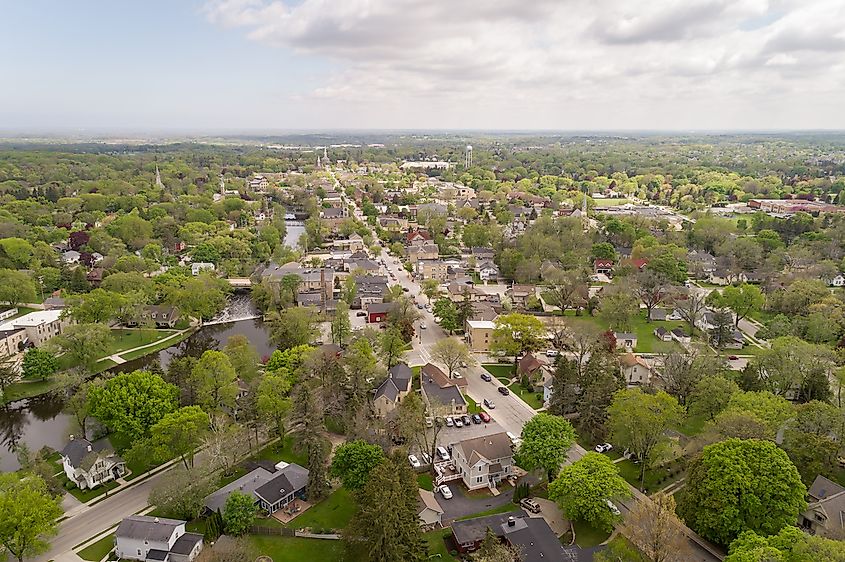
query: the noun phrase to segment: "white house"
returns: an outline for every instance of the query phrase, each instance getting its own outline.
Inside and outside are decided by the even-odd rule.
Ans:
[[[110,448],[104,439],[94,444],[83,438],[75,438],[71,436],[70,440],[60,453],[62,458],[64,471],[68,479],[73,482],[81,489],[89,489],[124,476],[127,471],[125,461],[121,458]]]
[[[513,456],[511,445],[511,440],[505,432],[492,434],[465,440],[453,445],[452,456],[456,471],[468,489],[473,490],[487,487],[494,488],[496,484],[512,474]]]
[[[632,353],[626,353],[620,359],[621,372],[628,386],[639,386],[649,383],[652,375],[652,368],[646,360],[639,356]]]
[[[830,281],[830,285],[834,287],[845,287],[845,274],[840,273]]]
[[[422,489],[418,489],[418,514],[420,527],[429,528],[433,528],[437,526],[442,526],[442,518],[444,511],[438,502],[433,492]]]
[[[135,515],[123,519],[115,532],[115,552],[120,559],[137,560],[148,562],[192,562],[203,548],[203,535],[195,533],[187,533],[185,529],[186,521],[147,516]]]
[[[493,281],[497,280],[500,274],[499,268],[491,261],[487,261],[478,266],[479,277],[483,281]]]
[[[39,346],[46,341],[55,336],[61,334],[65,327],[72,323],[72,319],[68,316],[62,316],[62,310],[58,309],[35,311],[3,323],[0,327],[0,332],[23,329],[26,333],[27,345]]]
[[[636,334],[632,333],[614,332],[613,334],[615,339],[617,348],[623,349],[627,349],[629,351],[633,350],[637,345],[638,340]]]
[[[70,250],[62,253],[61,259],[64,264],[75,264],[79,263],[81,255],[80,252],[74,250]]]
[[[203,271],[209,270],[210,271],[214,271],[216,266],[212,263],[206,262],[195,262],[191,264],[191,269],[192,275],[197,276]]]
[[[553,386],[554,378],[550,378],[543,384],[543,394],[544,406],[548,406],[550,402],[553,392]]]

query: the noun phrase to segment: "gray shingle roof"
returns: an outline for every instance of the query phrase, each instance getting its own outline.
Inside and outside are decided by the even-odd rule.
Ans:
[[[74,468],[78,468],[81,464],[82,460],[91,452],[99,453],[103,456],[113,456],[113,452],[107,440],[103,439],[97,441],[93,443],[84,438],[76,438],[70,440],[61,451],[61,455],[68,458],[70,465]]]
[[[273,479],[255,490],[255,494],[269,504],[274,504],[291,493],[304,489],[308,481],[308,470],[296,464],[290,464],[277,472]]]
[[[169,540],[175,530],[181,525],[185,524],[185,521],[179,520],[138,515],[133,515],[122,520],[115,533],[116,537],[160,542]]]
[[[206,497],[204,506],[211,511],[222,510],[230,494],[235,491],[239,491],[245,494],[251,494],[257,489],[274,478],[275,473],[268,470],[262,467],[258,467],[240,478],[223,487]]]

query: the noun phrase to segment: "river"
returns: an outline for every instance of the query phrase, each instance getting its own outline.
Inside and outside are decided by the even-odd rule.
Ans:
[[[52,394],[14,402],[0,407],[0,471],[14,471],[20,466],[13,450],[18,443],[26,443],[31,451],[37,451],[46,445],[59,451],[65,444],[70,417],[63,413],[64,397],[57,394]],[[270,355],[273,349],[261,319],[255,318],[224,323],[216,323],[204,326],[185,340],[160,352],[125,363],[113,368],[112,372],[124,372],[145,368],[157,359],[164,369],[172,358],[186,355],[199,356],[206,350],[222,348],[230,336],[245,335],[254,346],[262,359]],[[238,295],[233,300],[237,302]]]

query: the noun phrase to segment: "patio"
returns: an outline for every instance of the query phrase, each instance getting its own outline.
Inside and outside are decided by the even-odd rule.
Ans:
[[[286,507],[273,513],[271,516],[283,524],[287,524],[289,523],[302,513],[312,507],[313,504],[304,500],[296,499],[289,503]]]

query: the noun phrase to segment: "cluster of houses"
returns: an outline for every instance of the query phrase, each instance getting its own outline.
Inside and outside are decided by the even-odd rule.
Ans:
[[[33,347],[39,347],[53,337],[60,334],[73,322],[71,318],[63,314],[61,309],[47,309],[30,312],[17,317],[11,317],[0,323],[0,354],[13,359],[13,365],[19,370],[23,355],[26,350]],[[14,316],[19,310],[12,308],[5,312],[9,316]]]

